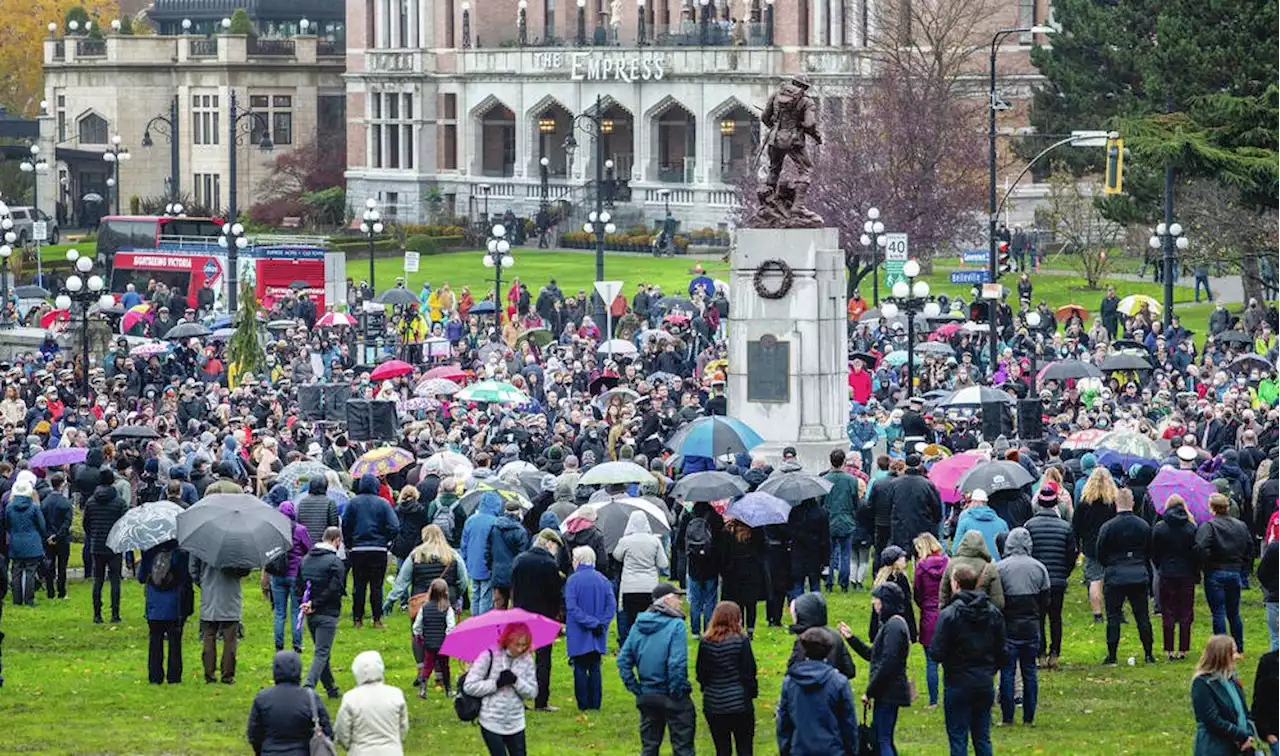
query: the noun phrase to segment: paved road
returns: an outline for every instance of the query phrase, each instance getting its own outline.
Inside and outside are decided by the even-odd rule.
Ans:
[[[1242,277],[1238,275],[1222,277],[1210,277],[1210,286],[1215,298],[1229,304],[1245,302]],[[1042,268],[1033,275],[1068,276],[1080,277],[1083,275],[1077,271],[1062,269]],[[1128,273],[1115,273],[1106,275],[1108,279],[1125,281],[1150,283],[1151,279]],[[957,271],[978,270],[972,266],[945,266],[935,265],[935,270],[950,272]],[[1181,277],[1174,283],[1178,286],[1194,289],[1194,279],[1190,277]]]

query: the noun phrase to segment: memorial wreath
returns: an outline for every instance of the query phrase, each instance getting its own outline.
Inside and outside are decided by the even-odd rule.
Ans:
[[[788,293],[792,286],[794,278],[793,269],[785,262],[778,259],[770,259],[763,262],[757,269],[754,275],[753,283],[756,293],[762,298],[774,300],[783,298]],[[770,273],[777,273],[782,276],[781,283],[776,289],[770,289],[765,282],[765,276]]]

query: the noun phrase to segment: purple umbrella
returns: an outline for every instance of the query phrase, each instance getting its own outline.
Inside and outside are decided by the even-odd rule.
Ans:
[[[766,525],[783,524],[787,522],[791,507],[787,501],[768,493],[757,491],[748,494],[730,504],[724,515],[738,520],[753,528]]]
[[[47,450],[40,452],[32,457],[29,461],[29,468],[38,468],[55,467],[64,465],[81,463],[85,461],[88,449],[76,447],[66,447]]]
[[[1212,518],[1208,503],[1210,495],[1216,493],[1216,488],[1212,483],[1201,478],[1193,471],[1165,467],[1159,471],[1147,490],[1157,511],[1163,514],[1169,497],[1175,494],[1181,496],[1185,503],[1187,510],[1197,522],[1204,522]]]

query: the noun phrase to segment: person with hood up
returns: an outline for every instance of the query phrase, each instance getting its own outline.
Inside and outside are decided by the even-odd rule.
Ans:
[[[1050,576],[1050,590],[1047,611],[1041,615],[1039,656],[1044,658],[1043,666],[1049,669],[1058,669],[1062,638],[1062,614],[1066,589],[1077,559],[1078,551],[1074,532],[1068,521],[1061,516],[1060,500],[1050,485],[1042,487],[1036,500],[1037,506],[1035,513],[1024,526],[1031,537],[1031,556],[1042,564]],[[1049,634],[1045,632],[1046,618]]]
[[[925,473],[920,455],[913,453],[905,458],[906,468],[902,475],[887,484],[887,494],[891,503],[891,543],[907,552],[911,551],[913,539],[921,532],[936,532],[943,517],[943,510],[938,489]]]
[[[564,549],[559,535],[555,530],[545,529],[539,532],[531,547],[514,558],[511,570],[511,602],[514,607],[555,620],[562,613],[564,585],[564,579],[559,569],[556,555]],[[550,705],[550,681],[552,665],[552,645],[547,645],[535,651],[535,662],[538,690],[534,703],[536,711],[555,712],[559,708]]]
[[[403,740],[409,728],[406,700],[401,690],[384,682],[385,667],[381,655],[376,651],[364,651],[356,656],[351,667],[356,687],[344,694],[333,727],[335,742],[347,750],[347,756],[403,756]]]
[[[34,501],[34,486],[26,480],[19,480],[13,487],[9,501],[3,510],[3,524],[10,562],[13,602],[15,606],[35,606],[35,595],[40,567],[45,551],[44,546],[47,533],[46,523],[41,509]]]
[[[1019,527],[1010,531],[1004,545],[1004,558],[997,566],[1005,596],[1004,614],[1006,635],[1006,662],[1000,676],[1000,701],[1003,725],[1012,724],[1014,715],[1014,670],[1021,669],[1023,688],[1023,724],[1034,724],[1038,693],[1037,660],[1041,644],[1040,627],[1049,603],[1051,583],[1047,568],[1032,556],[1033,542],[1027,529]]]
[[[944,549],[933,534],[921,533],[915,540],[914,545],[917,558],[914,571],[912,598],[919,609],[918,641],[925,651],[926,661],[926,678],[929,700],[928,708],[935,708],[938,704],[938,664],[927,652],[931,645],[934,631],[940,609],[939,600],[941,582],[949,561]]]
[[[485,492],[476,510],[468,517],[462,530],[460,546],[471,582],[471,616],[478,616],[493,608],[493,597],[491,573],[487,559],[489,539],[494,525],[503,508],[502,497],[495,492]]]
[[[847,677],[826,662],[835,646],[843,648],[843,644],[818,628],[813,628],[801,634],[796,643],[802,650],[802,660],[789,666],[784,678],[776,710],[776,737],[780,756],[854,756],[858,748],[858,729],[856,707]]]
[[[968,501],[956,523],[952,545],[952,554],[957,552],[965,534],[971,531],[979,532],[983,537],[988,551],[994,561],[998,561],[997,535],[1008,532],[1008,525],[988,504],[988,495],[984,489],[976,489],[970,493]]]
[[[608,627],[616,612],[617,601],[608,578],[596,569],[598,555],[593,548],[584,545],[573,548],[572,554],[574,570],[564,585],[566,652],[574,668],[574,691],[579,711],[599,710],[602,706],[601,658],[608,653],[607,635]]]
[[[74,516],[72,502],[66,495],[66,477],[64,473],[58,472],[50,476],[51,490],[40,498],[40,507],[45,520],[47,531],[44,548],[47,566],[44,580],[48,599],[56,598],[66,598],[66,575],[71,543],[70,531]]]
[[[945,587],[954,599],[945,602],[938,619],[929,653],[944,669],[944,710],[950,756],[966,756],[971,738],[975,754],[989,756],[992,752],[990,733],[994,675],[1006,662],[1006,643],[1004,618],[979,585],[979,571],[974,569],[973,561],[953,559],[947,570]],[[983,566],[995,573],[995,568],[987,562]],[[978,540],[977,546],[981,547],[980,536],[968,535]]]
[[[617,665],[623,684],[635,697],[640,716],[639,730],[642,756],[658,756],[665,732],[669,729],[673,756],[693,756],[696,727],[696,713],[690,694],[692,689],[688,676],[688,644],[681,597],[684,592],[672,584],[663,582],[655,585],[650,594],[651,604],[646,611],[639,613],[618,654]]]
[[[787,526],[792,538],[791,569],[792,582],[789,597],[794,600],[806,591],[819,592],[822,586],[822,571],[829,561],[831,550],[829,529],[830,525],[829,516],[818,499],[807,499],[790,509]]]
[[[1105,666],[1116,664],[1116,654],[1120,638],[1123,605],[1127,601],[1130,605],[1144,650],[1146,663],[1154,663],[1152,630],[1149,617],[1148,595],[1151,527],[1134,513],[1132,494],[1126,489],[1119,489],[1115,498],[1116,515],[1106,522],[1099,531],[1095,545],[1097,561],[1103,566],[1104,599],[1107,616],[1107,639],[1108,653],[1103,662]]]
[[[952,576],[955,570],[962,565],[967,567],[978,577],[977,589],[984,593],[997,610],[1003,609],[1004,603],[1003,588],[997,568],[988,551],[983,537],[978,531],[971,531],[962,536],[960,544],[944,572],[939,594],[939,606],[944,609],[953,599]]]
[[[787,662],[788,668],[807,659],[803,644],[799,641],[799,636],[812,629],[816,629],[826,634],[831,642],[829,653],[825,658],[827,663],[849,680],[853,680],[856,674],[856,669],[852,658],[836,630],[828,626],[828,617],[825,597],[819,592],[810,592],[802,595],[790,603],[790,609],[793,623],[788,630],[797,637]]]
[[[610,556],[607,550],[603,535],[596,523],[598,513],[593,509],[585,509],[578,516],[573,523],[568,523],[568,528],[564,534],[565,548],[572,553],[577,547],[587,547],[592,549],[595,555],[594,565],[604,574],[600,567],[607,567]]]
[[[167,680],[171,685],[181,683],[183,675],[182,634],[186,619],[193,613],[194,597],[191,580],[189,555],[178,547],[175,539],[143,551],[136,578],[145,585],[145,615],[149,629],[148,674],[149,683],[159,685]],[[169,643],[166,675],[164,644]]]
[[[521,506],[519,500],[513,499],[504,502],[502,515],[496,518],[490,531],[485,551],[484,560],[490,574],[494,609],[510,609],[510,597],[512,581],[512,570],[516,557],[530,547],[530,538],[521,521]]]
[[[1243,626],[1239,612],[1240,598],[1244,578],[1252,571],[1253,557],[1253,542],[1247,526],[1240,520],[1229,515],[1230,501],[1221,494],[1212,494],[1208,500],[1213,517],[1198,526],[1195,539],[1195,550],[1204,575],[1204,594],[1212,616],[1212,623],[1215,635],[1226,633],[1229,625],[1239,653],[1244,651]]]
[[[1148,492],[1148,486],[1154,480],[1157,470],[1150,466],[1135,463],[1128,468],[1126,478],[1126,486],[1133,495],[1135,503],[1135,512],[1153,526],[1158,520],[1158,514]]]
[[[431,523],[430,515],[419,494],[419,489],[413,486],[406,486],[400,490],[395,513],[399,523],[397,532],[392,542],[390,552],[396,558],[398,567],[402,564],[412,550],[421,543],[421,534],[424,527]]]
[[[301,658],[296,652],[286,650],[276,652],[272,665],[274,686],[261,690],[255,697],[248,720],[247,737],[255,756],[309,756],[311,739],[315,728],[314,719],[326,736],[333,737],[334,733],[327,710],[314,691],[300,686],[302,665]]]
[[[99,483],[84,507],[82,524],[91,557],[93,580],[92,598],[95,624],[102,624],[102,590],[104,581],[110,579],[111,623],[120,623],[120,589],[122,556],[112,551],[105,543],[112,526],[125,514],[126,509],[114,486],[115,474],[109,470],[104,469],[99,472]]]
[[[317,476],[308,480],[306,492],[296,503],[296,520],[306,528],[313,544],[318,543],[322,540],[326,527],[340,526],[340,520],[336,504],[327,494],[329,483],[325,477]]]
[[[352,616],[354,628],[362,628],[367,592],[374,628],[382,628],[383,583],[386,577],[388,545],[399,532],[399,521],[389,502],[378,495],[379,481],[373,474],[365,474],[359,480],[356,493],[347,506],[342,518],[342,533],[353,578]]]
[[[291,633],[293,650],[302,654],[302,631],[298,621],[300,596],[294,588],[302,560],[311,550],[314,544],[307,529],[297,521],[296,506],[290,501],[283,501],[277,510],[290,519],[293,527],[292,543],[286,559],[283,571],[278,574],[272,574],[265,568],[262,573],[263,589],[268,592],[273,604],[275,649],[283,650],[286,622]]]
[[[639,511],[633,511],[629,516],[623,536],[613,550],[612,557],[623,565],[618,591],[621,595],[621,611],[618,616],[618,639],[620,645],[625,644],[633,621],[653,603],[653,592],[659,585],[659,571],[670,566],[667,554],[660,538],[653,534],[647,515]]]
[[[1170,495],[1165,504],[1165,511],[1152,530],[1151,543],[1151,560],[1159,576],[1158,580],[1164,650],[1169,661],[1184,659],[1191,648],[1191,634],[1194,617],[1194,596],[1198,573],[1195,550],[1196,526],[1191,520],[1181,495]],[[1178,646],[1176,652],[1174,645],[1175,625],[1178,630]]]
[[[909,599],[895,583],[885,581],[872,590],[872,609],[880,617],[879,628],[870,646],[855,636],[848,625],[842,622],[838,627],[840,634],[861,657],[871,663],[863,702],[873,701],[872,731],[876,739],[876,752],[882,756],[896,756],[897,751],[894,739],[900,708],[910,706],[913,697],[907,677],[907,664],[912,641],[910,628],[905,615],[909,608]]]

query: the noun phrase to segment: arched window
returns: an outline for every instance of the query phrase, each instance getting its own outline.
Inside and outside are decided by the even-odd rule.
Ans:
[[[90,113],[79,120],[78,125],[78,136],[80,145],[105,145],[109,142],[107,120],[94,113]]]

